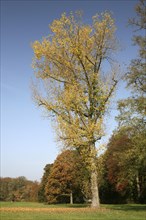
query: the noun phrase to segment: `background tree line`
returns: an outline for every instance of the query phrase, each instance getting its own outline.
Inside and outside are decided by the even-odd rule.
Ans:
[[[38,201],[38,197],[39,183],[35,181],[31,181],[26,179],[26,178],[22,176],[23,177],[13,178],[8,177],[2,178],[1,176],[0,181],[0,201]]]
[[[131,140],[125,131],[115,131],[109,142],[106,152],[97,158],[97,162],[98,180],[100,200],[101,203],[114,203],[112,204],[121,203],[146,203],[146,170],[143,164],[137,166],[137,162],[134,157],[125,158],[125,154],[127,157],[127,151],[132,150]],[[81,163],[79,154],[75,151],[71,151],[67,150],[62,153],[58,156],[53,164],[47,164],[44,170],[44,175],[43,175],[38,194],[38,201],[50,204],[63,203],[70,203],[71,199],[70,195],[72,194],[74,204],[75,203],[85,203],[91,201],[90,178],[89,173],[85,166],[83,162]],[[142,153],[139,157],[143,157]],[[137,157],[137,155],[133,156]]]

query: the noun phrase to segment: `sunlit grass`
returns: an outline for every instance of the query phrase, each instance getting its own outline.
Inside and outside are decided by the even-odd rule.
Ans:
[[[100,210],[92,209],[84,205],[65,205],[67,204],[59,205],[46,205],[39,203],[17,202],[12,203],[8,202],[2,202],[0,203],[1,207],[1,220],[98,220],[145,220],[146,218],[146,205],[135,205],[131,204],[127,205],[102,205]]]

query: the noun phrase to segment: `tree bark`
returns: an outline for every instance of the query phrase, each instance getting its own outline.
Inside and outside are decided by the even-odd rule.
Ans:
[[[139,178],[139,174],[137,172],[136,180],[137,190],[138,202],[139,202],[140,197],[141,193],[140,184]]]
[[[71,191],[70,196],[70,204],[73,204],[73,193]]]
[[[99,194],[98,189],[97,178],[97,174],[96,170],[93,170],[91,173],[91,185],[92,199],[91,207],[95,208],[99,208],[100,207]]]
[[[97,180],[97,173],[96,158],[96,153],[94,153],[95,151],[95,146],[94,144],[92,151],[93,149],[93,154],[91,154],[91,186],[92,200],[91,207],[94,208],[98,208],[100,207],[99,192]]]

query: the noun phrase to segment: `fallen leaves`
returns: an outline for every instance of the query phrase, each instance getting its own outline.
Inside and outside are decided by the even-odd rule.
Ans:
[[[7,212],[41,212],[58,213],[66,213],[79,212],[83,213],[90,212],[104,212],[109,210],[105,208],[95,209],[97,208],[37,208],[21,207],[2,207],[1,209],[0,207],[0,211]]]

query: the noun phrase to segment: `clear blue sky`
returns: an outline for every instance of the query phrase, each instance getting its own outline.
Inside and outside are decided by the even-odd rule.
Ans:
[[[51,124],[48,120],[43,118],[43,114],[34,104],[31,97],[30,83],[33,72],[31,65],[33,54],[31,47],[31,43],[36,40],[40,40],[43,36],[47,36],[49,32],[48,26],[54,19],[58,18],[64,12],[79,10],[84,10],[84,22],[90,22],[93,15],[108,10],[112,11],[116,21],[117,31],[117,36],[123,49],[115,56],[121,64],[128,64],[131,58],[136,57],[136,48],[132,44],[131,38],[133,33],[131,28],[127,26],[128,18],[135,16],[134,7],[137,1],[131,0],[119,0],[69,1],[57,1],[29,0],[21,1],[5,0],[1,2],[1,177],[9,176],[12,177],[24,176],[29,179],[34,180],[39,180],[42,176],[44,166],[48,163],[52,163],[59,152],[58,145],[55,141],[55,136]],[[107,128],[107,135],[110,135],[115,126],[114,118],[115,112],[113,112],[109,118]],[[117,92],[117,98],[124,98],[128,94],[123,85],[121,85]]]

